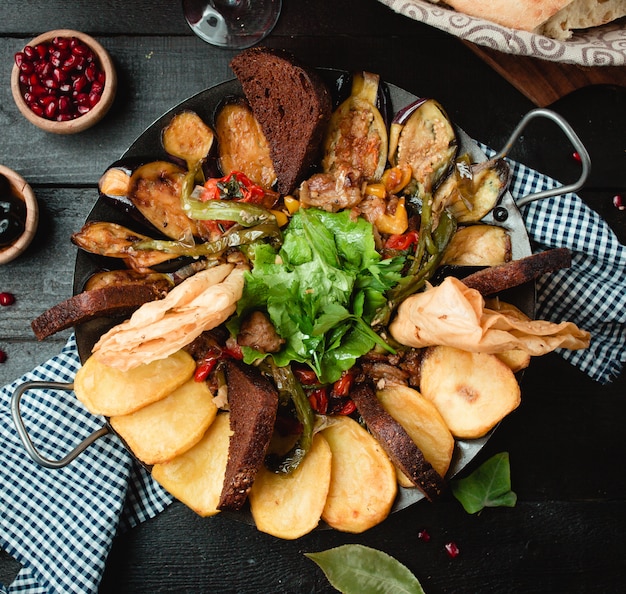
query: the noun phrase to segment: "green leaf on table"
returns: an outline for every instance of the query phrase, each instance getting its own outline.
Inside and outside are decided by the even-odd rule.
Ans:
[[[353,544],[341,546],[316,553],[304,553],[307,557],[311,559],[322,569],[332,586],[344,594],[375,594],[379,593],[392,594],[424,594],[422,587],[417,579],[406,566],[387,554],[366,546]]]
[[[450,486],[453,495],[462,505],[467,512],[471,514],[481,511],[485,507],[514,507],[518,498],[511,488],[509,456],[508,452],[502,452],[495,455],[480,466],[466,478],[451,481]]]

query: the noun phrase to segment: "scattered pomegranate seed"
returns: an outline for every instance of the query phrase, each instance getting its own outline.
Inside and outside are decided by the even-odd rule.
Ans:
[[[3,306],[9,306],[15,303],[15,299],[14,295],[8,292],[1,292],[0,295],[0,305]]]
[[[576,152],[573,152],[571,156],[573,160],[579,163],[583,162],[582,161],[582,159],[579,153],[575,151]]]
[[[0,364],[4,363],[7,359],[7,355],[5,351],[1,349],[0,350]]]
[[[621,211],[626,210],[626,202],[624,198],[621,194],[618,194],[613,197],[613,204],[617,209]]]
[[[452,541],[450,541],[444,545],[444,547],[447,553],[450,558],[456,558],[460,553],[460,551],[456,543]]]
[[[20,81],[23,97],[30,109],[39,116],[54,121],[65,121],[76,118],[91,110],[99,101],[103,93],[105,82],[105,74],[93,50],[78,38],[55,37],[51,42],[43,42],[34,46],[26,46],[22,51],[15,54],[15,62],[20,70]]]
[[[418,539],[423,541],[424,542],[428,542],[432,539],[429,533],[426,529],[421,529],[418,533]]]

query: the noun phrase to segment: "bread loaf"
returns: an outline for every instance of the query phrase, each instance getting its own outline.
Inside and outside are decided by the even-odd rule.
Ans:
[[[560,40],[565,40],[571,37],[574,30],[585,29],[605,24],[626,16],[626,0],[574,0],[539,27],[536,32]]]
[[[515,2],[508,0],[445,0],[445,4],[462,13],[494,22],[503,26],[544,35],[557,39],[564,40],[572,36],[573,30],[588,28],[605,24],[626,15],[626,0],[519,0]]]
[[[277,179],[277,190],[284,195],[293,191],[299,181],[307,175],[309,169],[318,159],[324,132],[332,110],[330,94],[322,79],[313,71],[298,63],[292,55],[286,52],[256,46],[244,51],[233,58],[230,65],[242,86],[246,98],[267,139]]]

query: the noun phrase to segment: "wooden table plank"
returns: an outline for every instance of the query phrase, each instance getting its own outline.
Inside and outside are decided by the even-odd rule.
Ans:
[[[607,67],[588,67],[542,60],[526,56],[519,56],[504,53],[468,42],[464,42],[471,50],[539,107],[545,107],[550,105],[574,91],[591,85],[613,85],[626,87],[626,68],[617,66]]]

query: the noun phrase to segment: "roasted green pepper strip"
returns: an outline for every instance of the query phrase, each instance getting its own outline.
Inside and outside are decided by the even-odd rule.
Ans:
[[[440,262],[446,247],[456,231],[457,224],[455,219],[448,211],[444,210],[440,213],[437,227],[432,230],[432,201],[427,196],[422,205],[422,216],[417,247],[414,259],[405,276],[387,294],[387,302],[378,312],[373,321],[371,326],[387,325],[393,312],[404,299],[422,289],[428,279],[431,278]]]
[[[183,183],[181,194],[182,206],[188,217],[197,220],[219,220],[236,222],[243,226],[248,227],[268,222],[276,222],[276,217],[267,209],[257,204],[232,200],[209,200],[205,202],[196,199],[191,196],[193,182],[187,176]]]
[[[302,433],[295,445],[284,455],[271,454],[266,457],[266,466],[272,471],[278,474],[287,474],[293,472],[302,461],[312,445],[315,416],[308,399],[300,383],[296,378],[290,366],[277,367],[269,357],[266,361],[280,394],[281,402],[290,399],[293,403],[298,421],[302,426]]]
[[[233,227],[218,239],[213,241],[190,246],[182,242],[165,240],[143,240],[133,245],[133,250],[143,250],[154,251],[192,257],[220,255],[227,248],[250,244],[263,239],[280,242],[282,238],[281,231],[275,222],[265,222],[249,228]]]

